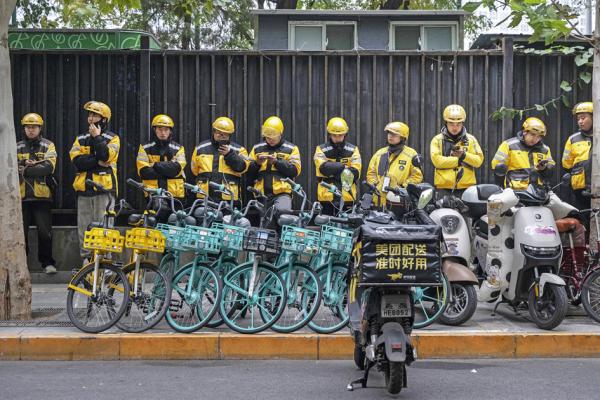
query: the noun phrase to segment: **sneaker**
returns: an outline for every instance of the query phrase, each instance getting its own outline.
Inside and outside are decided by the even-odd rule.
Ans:
[[[55,274],[57,273],[57,269],[52,265],[48,265],[44,267],[44,272],[49,275]]]

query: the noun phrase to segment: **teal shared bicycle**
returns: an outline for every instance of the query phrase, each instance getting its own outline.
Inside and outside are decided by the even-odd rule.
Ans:
[[[171,300],[166,316],[166,320],[171,327],[178,332],[187,333],[193,332],[207,325],[217,311],[222,293],[222,279],[209,265],[210,259],[220,252],[221,244],[221,234],[219,230],[210,228],[195,226],[195,219],[191,217],[196,210],[199,203],[204,201],[198,198],[187,212],[182,210],[174,211],[176,225],[158,224],[157,228],[165,235],[167,250],[160,263],[160,270],[169,272],[172,277],[171,288]],[[186,252],[194,252],[194,259],[190,262],[180,267],[181,255]]]

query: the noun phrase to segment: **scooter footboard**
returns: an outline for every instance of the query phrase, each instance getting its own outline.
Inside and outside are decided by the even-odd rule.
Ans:
[[[394,362],[404,362],[406,359],[408,345],[412,345],[411,342],[410,336],[406,335],[401,325],[396,322],[387,322],[382,327],[382,334],[376,339],[375,348],[384,343],[387,360]]]

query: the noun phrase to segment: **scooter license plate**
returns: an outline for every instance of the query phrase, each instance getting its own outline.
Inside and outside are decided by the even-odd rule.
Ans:
[[[411,317],[411,310],[409,297],[406,295],[383,295],[381,301],[381,316],[384,318],[392,318]]]

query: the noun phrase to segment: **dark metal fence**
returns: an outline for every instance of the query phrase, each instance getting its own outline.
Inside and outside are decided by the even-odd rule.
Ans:
[[[150,138],[149,120],[157,113],[167,113],[176,120],[175,139],[185,146],[188,161],[196,144],[209,138],[211,121],[219,115],[230,115],[237,125],[235,140],[250,148],[260,140],[260,126],[265,117],[280,115],[285,125],[284,137],[300,146],[303,168],[299,182],[306,186],[313,199],[316,191],[312,158],[315,146],[325,140],[325,126],[328,118],[341,114],[350,124],[349,141],[358,144],[363,158],[363,174],[373,153],[384,144],[383,127],[391,120],[404,120],[411,128],[410,145],[426,156],[425,179],[432,182],[433,170],[429,157],[429,142],[441,127],[441,113],[446,104],[461,103],[468,112],[467,129],[478,138],[485,153],[485,162],[478,174],[479,182],[491,181],[490,161],[503,138],[513,136],[521,121],[492,121],[491,114],[503,105],[521,108],[544,102],[560,94],[560,81],[576,79],[574,57],[562,55],[514,55],[497,51],[476,51],[449,53],[354,53],[332,54],[231,52],[158,52],[142,50],[111,52],[11,51],[15,121],[18,130],[20,116],[29,111],[41,112],[46,122],[45,135],[55,142],[59,153],[58,170],[61,186],[55,205],[69,215],[77,203],[71,186],[74,170],[67,154],[76,135],[86,130],[86,116],[81,106],[92,98],[108,103],[114,112],[111,127],[122,137],[119,164],[120,189],[131,201],[140,198],[123,184],[128,177],[136,177],[135,161],[138,145]],[[576,129],[570,109],[560,104],[547,115],[540,115],[550,129],[545,141],[559,162],[566,138]],[[584,85],[567,94],[571,103],[591,99],[591,85]]]

